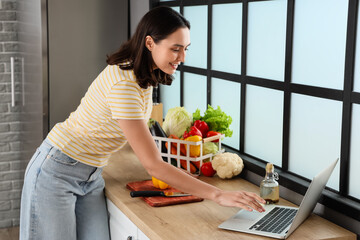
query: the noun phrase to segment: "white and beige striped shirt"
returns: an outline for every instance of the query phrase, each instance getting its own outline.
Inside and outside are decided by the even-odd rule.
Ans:
[[[147,122],[150,117],[152,109],[152,86],[145,89],[141,88],[136,81],[136,78],[132,70],[122,70],[116,65],[108,65],[92,83],[77,109],[63,122],[56,124],[47,137],[53,145],[69,156],[83,163],[97,167],[102,167],[106,165],[111,154],[117,151],[127,142],[122,130],[117,123],[117,119],[145,119]]]

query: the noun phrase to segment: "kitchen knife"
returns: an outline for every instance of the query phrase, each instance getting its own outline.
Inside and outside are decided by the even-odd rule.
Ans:
[[[133,197],[151,197],[155,196],[172,197],[178,197],[187,196],[191,196],[191,194],[184,193],[180,192],[172,192],[156,191],[152,191],[148,190],[150,191],[134,191],[130,192],[130,196]]]

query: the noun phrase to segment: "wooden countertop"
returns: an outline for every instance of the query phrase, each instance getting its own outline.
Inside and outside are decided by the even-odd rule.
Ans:
[[[270,238],[219,229],[217,226],[240,210],[238,208],[224,207],[220,206],[214,202],[207,200],[200,202],[162,207],[151,207],[139,198],[130,198],[129,191],[125,185],[130,182],[152,179],[147,173],[140,163],[128,144],[123,149],[113,155],[109,161],[109,165],[104,168],[103,176],[106,183],[105,192],[107,197],[145,234],[151,239],[156,240],[188,239],[207,240],[256,239],[273,239]],[[348,240],[352,239],[356,240],[356,235],[314,214],[313,214],[287,239],[329,239]],[[252,191],[258,193],[259,190],[258,186],[254,185],[239,177],[229,180],[223,180],[215,176],[211,178],[201,176],[200,179],[208,183],[216,186],[222,189],[233,190],[237,189],[240,190]],[[293,206],[295,205],[281,198],[279,204]]]

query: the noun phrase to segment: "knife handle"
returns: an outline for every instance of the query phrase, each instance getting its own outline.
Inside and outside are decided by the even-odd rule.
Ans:
[[[133,197],[144,197],[161,196],[165,196],[164,192],[160,191],[132,191],[131,193],[130,191],[130,196]]]

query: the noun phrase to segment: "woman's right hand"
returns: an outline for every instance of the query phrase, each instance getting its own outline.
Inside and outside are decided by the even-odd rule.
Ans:
[[[238,207],[244,209],[248,211],[251,211],[255,210],[259,212],[264,212],[265,210],[261,204],[265,204],[267,202],[266,201],[256,194],[251,192],[241,191],[227,191],[219,190],[215,195],[214,199],[212,199],[220,205],[230,207]]]

